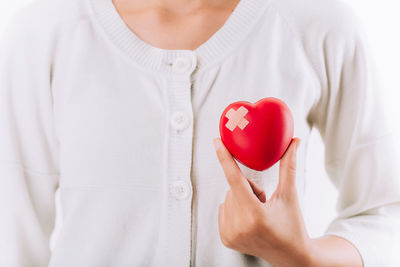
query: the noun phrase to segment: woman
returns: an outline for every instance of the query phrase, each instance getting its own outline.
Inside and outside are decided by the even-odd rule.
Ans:
[[[335,0],[240,0],[151,0],[43,0],[34,2],[20,12],[9,25],[1,47],[0,75],[1,183],[0,266],[333,266],[398,266],[400,207],[399,170],[397,141],[388,120],[374,65],[363,29],[354,13],[347,5]],[[237,164],[218,138],[219,116],[228,104],[241,100],[253,102],[268,96],[283,99],[294,115],[295,137],[281,161],[266,171],[258,172]],[[324,237],[313,239],[307,235],[302,217],[305,177],[306,144],[312,127],[318,128],[325,143],[327,171],[339,191],[338,216],[329,226]],[[62,223],[53,251],[49,251],[49,239],[54,226],[55,208],[54,193],[58,187],[61,195]]]

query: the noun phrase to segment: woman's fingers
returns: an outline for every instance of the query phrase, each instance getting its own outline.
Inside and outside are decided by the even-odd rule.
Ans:
[[[251,180],[247,178],[248,181],[253,191],[253,192],[262,203],[265,203],[266,199],[266,196],[265,191],[254,182]]]
[[[217,156],[225,174],[228,183],[233,193],[244,203],[246,203],[258,201],[258,198],[254,194],[252,188],[245,177],[243,175],[239,167],[231,154],[222,142],[220,138],[216,138],[212,141],[214,141],[214,145],[216,150]]]
[[[220,234],[222,229],[221,227],[223,226],[224,222],[224,204],[226,203],[222,203],[219,205],[218,212],[218,222],[220,229],[219,227]]]
[[[301,140],[298,138],[293,138],[288,148],[283,156],[280,161],[279,173],[279,177],[278,190],[282,193],[291,193],[295,192],[296,188],[296,152]]]

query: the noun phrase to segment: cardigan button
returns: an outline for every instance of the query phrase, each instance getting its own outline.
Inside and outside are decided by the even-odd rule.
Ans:
[[[174,197],[179,200],[181,200],[185,199],[189,197],[191,193],[191,188],[189,184],[186,181],[182,180],[177,180],[172,183],[171,192]]]
[[[180,57],[176,59],[175,59],[173,63],[173,71],[177,73],[182,73],[186,72],[190,70],[192,65],[191,59],[187,57]]]
[[[179,131],[184,129],[190,124],[188,116],[185,113],[179,112],[178,111],[173,113],[171,119],[171,123],[174,128]]]

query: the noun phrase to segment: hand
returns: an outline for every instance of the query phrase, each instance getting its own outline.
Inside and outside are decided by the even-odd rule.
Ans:
[[[266,195],[262,188],[244,176],[233,157],[223,144],[219,137],[214,142],[218,158],[223,169],[230,188],[226,193],[225,201],[219,207],[218,222],[221,241],[227,247],[243,253],[256,256],[264,259],[275,266],[308,266],[308,253],[310,246],[310,239],[307,233],[299,206],[295,182],[296,174],[296,152],[300,142],[300,138],[294,138],[280,161],[279,178],[278,186],[270,199],[266,201]]]

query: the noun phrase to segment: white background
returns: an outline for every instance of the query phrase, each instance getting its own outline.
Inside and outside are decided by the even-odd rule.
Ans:
[[[368,33],[369,37],[377,62],[380,66],[381,73],[386,91],[389,95],[394,108],[394,114],[397,124],[400,124],[400,110],[396,101],[400,99],[400,83],[398,79],[400,75],[400,7],[396,0],[344,0],[353,6],[361,17]],[[306,212],[304,215],[307,227],[312,237],[322,235],[329,221],[333,219],[335,215],[335,204],[337,195],[335,189],[329,180],[324,169],[324,146],[318,133],[314,131],[310,139],[308,159],[308,185],[306,195]],[[0,0],[0,32],[4,31],[4,27],[10,17],[21,7],[33,0]]]

